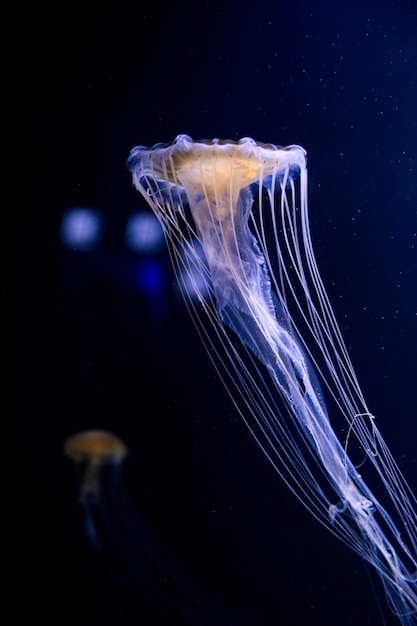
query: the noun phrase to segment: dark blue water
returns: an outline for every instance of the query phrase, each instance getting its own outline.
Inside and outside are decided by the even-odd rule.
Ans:
[[[226,605],[241,626],[366,626],[398,624],[388,610],[380,583],[363,562],[318,525],[291,495],[265,460],[228,399],[179,300],[165,249],[141,253],[126,246],[126,228],[131,215],[147,207],[132,187],[125,161],[133,145],[170,141],[181,132],[199,138],[250,136],[259,141],[304,146],[308,154],[312,234],[319,265],[367,401],[402,471],[416,488],[417,218],[417,6],[414,1],[278,2],[263,3],[176,3],[164,8],[127,2],[106,7],[98,3],[33,7],[19,22],[19,38],[26,58],[22,72],[25,139],[19,164],[26,196],[15,202],[19,223],[10,263],[20,319],[13,344],[17,385],[10,417],[16,479],[23,504],[24,535],[16,538],[23,571],[15,587],[45,624],[56,624],[64,615],[79,625],[96,624],[221,624],[213,607]],[[89,545],[75,506],[73,469],[62,453],[63,440],[75,431],[98,426],[117,433],[131,450],[122,475],[138,518],[151,529],[149,538],[140,529],[119,542],[125,527],[113,512],[108,522],[120,556],[100,558]],[[179,606],[187,605],[187,595],[202,606],[195,587],[206,597],[197,619],[174,607],[168,610],[153,587],[155,580],[142,572],[143,550],[154,541],[164,549],[171,567],[187,580],[186,589],[174,594]],[[91,246],[64,239],[61,222],[73,206],[95,210],[101,230]]]

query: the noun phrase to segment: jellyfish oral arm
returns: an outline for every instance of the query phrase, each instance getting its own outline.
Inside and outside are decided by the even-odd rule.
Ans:
[[[230,201],[224,209],[225,199],[203,198],[190,207],[206,254],[216,298],[218,315],[239,337],[267,367],[291,410],[318,454],[340,499],[349,507],[367,518],[373,510],[371,495],[361,482],[358,473],[350,463],[331,427],[324,403],[317,394],[318,381],[312,382],[308,372],[312,370],[312,365],[296,337],[289,333],[290,322],[284,326],[284,311],[280,307],[280,322],[278,322],[265,260],[248,225],[253,198],[248,189],[243,189],[235,206]],[[351,476],[355,477],[361,488],[357,486]]]

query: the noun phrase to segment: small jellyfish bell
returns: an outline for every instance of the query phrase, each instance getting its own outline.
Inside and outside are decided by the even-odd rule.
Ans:
[[[81,482],[79,497],[80,503],[87,504],[90,499],[96,499],[100,496],[101,486],[101,474],[106,466],[119,466],[127,455],[127,448],[121,439],[112,433],[102,430],[88,430],[80,432],[69,437],[64,444],[64,452],[75,464],[83,466],[84,470],[83,478]]]
[[[151,148],[140,146],[133,148],[127,162],[137,189],[143,195],[162,225],[176,277],[197,330],[236,407],[261,448],[286,483],[314,517],[375,568],[382,581],[389,605],[404,626],[417,624],[417,500],[390,453],[364,397],[320,275],[313,248],[308,214],[306,152],[300,145],[281,147],[256,142],[249,138],[233,141],[216,139],[195,141],[186,135],[179,135],[172,144],[157,144]],[[351,455],[356,449],[366,456],[358,465]]]

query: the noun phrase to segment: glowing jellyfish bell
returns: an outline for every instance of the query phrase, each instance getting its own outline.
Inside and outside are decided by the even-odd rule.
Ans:
[[[312,245],[308,215],[306,153],[299,145],[282,148],[245,138],[238,141],[195,141],[182,134],[171,144],[157,144],[152,148],[134,147],[127,162],[135,185],[152,208],[162,226],[175,271],[194,323],[237,408],[260,446],[289,487],[319,521],[372,565],[382,580],[390,606],[404,625],[417,624],[417,529],[416,500],[389,451],[366,404],[319,273]],[[351,458],[359,449],[364,456],[357,466]],[[198,274],[203,280],[204,290],[194,278]],[[183,275],[193,281],[191,290]],[[238,335],[242,345],[237,345],[233,334]]]

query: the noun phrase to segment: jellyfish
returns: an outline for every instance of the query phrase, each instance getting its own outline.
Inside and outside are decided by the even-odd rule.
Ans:
[[[256,142],[248,137],[238,140],[195,140],[180,134],[172,143],[133,147],[127,162],[135,186],[160,220],[174,270],[188,309],[200,337],[235,406],[261,448],[283,480],[316,519],[375,568],[383,584],[389,606],[403,625],[417,624],[417,529],[416,498],[394,459],[365,400],[320,275],[313,249],[308,213],[306,152],[299,144],[282,147]],[[359,450],[364,458],[355,458]]]
[[[120,479],[120,466],[128,452],[124,442],[114,434],[103,430],[87,430],[72,435],[65,440],[63,448],[64,452],[82,473],[79,489],[78,501],[84,511],[84,520],[86,533],[95,548],[100,549],[100,541],[95,519],[95,512],[105,502],[105,495],[103,489],[109,481],[111,486],[108,493],[117,493]]]
[[[234,607],[211,588],[209,583],[163,542],[129,496],[124,486],[121,470],[122,464],[128,453],[126,445],[116,434],[100,429],[82,431],[67,437],[62,450],[80,472],[78,495],[77,499],[83,513],[85,533],[89,543],[109,574],[113,594],[119,596],[123,605],[123,611],[133,615],[134,623],[155,623],[168,626],[242,626]],[[251,626],[247,620],[244,626]]]

